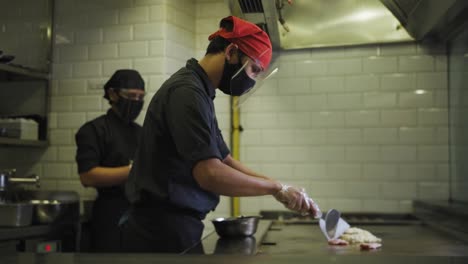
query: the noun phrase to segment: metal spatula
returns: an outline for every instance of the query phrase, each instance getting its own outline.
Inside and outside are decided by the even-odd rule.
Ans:
[[[338,223],[340,219],[341,213],[335,209],[331,209],[326,213],[325,218],[325,223],[326,231],[328,235],[330,238],[334,238],[336,233]]]
[[[341,214],[338,210],[334,209],[330,209],[324,216],[323,213],[319,219],[319,225],[322,232],[328,240],[333,239],[335,239],[339,237],[350,227],[348,223],[344,220],[341,218]]]
[[[308,198],[304,192],[303,194],[307,202],[312,202],[313,210],[315,213],[314,218],[319,220],[319,224],[320,228],[325,236],[328,240],[337,238],[343,234],[350,226],[346,221],[341,218],[341,214],[338,210],[334,209],[330,209],[326,214],[323,214],[317,204],[313,202],[312,198]]]
[[[336,232],[336,228],[341,215],[339,211],[335,209],[331,209],[326,213],[324,214],[320,211],[319,210],[316,216],[316,218],[318,218],[320,222],[320,224],[323,224],[322,220],[325,224],[325,230],[321,230],[326,232],[327,236],[328,239],[333,238]]]

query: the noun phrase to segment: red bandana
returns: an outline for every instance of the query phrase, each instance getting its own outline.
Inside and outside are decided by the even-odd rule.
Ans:
[[[261,66],[264,70],[268,68],[272,55],[272,48],[270,40],[267,34],[260,28],[254,24],[234,16],[230,16],[222,19],[223,20],[229,20],[233,22],[233,31],[230,32],[223,28],[210,35],[208,39],[211,40],[216,36],[220,36],[237,45],[240,50]]]

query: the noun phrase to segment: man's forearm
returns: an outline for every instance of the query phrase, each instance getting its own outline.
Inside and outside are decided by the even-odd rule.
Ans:
[[[252,170],[243,164],[239,161],[238,161],[231,157],[233,156],[228,155],[224,161],[223,160],[224,163],[232,168],[242,172],[248,175],[260,178],[267,180],[274,181],[274,180],[266,176],[260,174]]]
[[[232,196],[250,196],[271,195],[277,193],[281,188],[281,184],[268,178],[258,177],[254,177],[231,167],[216,159],[212,159],[198,162],[194,168],[193,173],[196,180],[202,188],[221,195]]]
[[[120,167],[95,167],[86,172],[80,174],[80,178],[81,182],[84,186],[91,187],[106,187],[120,184],[126,181],[130,170],[130,166],[122,166]]]

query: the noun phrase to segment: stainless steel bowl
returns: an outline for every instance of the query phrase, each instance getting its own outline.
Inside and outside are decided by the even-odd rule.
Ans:
[[[33,223],[39,224],[60,223],[76,223],[79,219],[80,207],[79,200],[79,196],[76,192],[70,191],[43,191],[37,192],[30,196],[34,198],[30,200],[30,203],[34,205],[33,214]]]
[[[221,218],[217,218],[212,220],[212,222],[218,235],[223,238],[232,237],[245,237],[252,236],[256,232],[260,216],[238,216],[240,217]]]
[[[71,223],[75,222],[79,220],[79,202],[50,200],[32,200],[30,203],[34,205],[33,218],[33,223],[39,224],[60,223]]]
[[[27,226],[31,225],[32,221],[33,206],[28,203],[0,203],[0,226],[16,227],[23,226]]]
[[[255,236],[249,236],[245,237],[241,237],[231,238],[233,237],[225,238],[218,238],[215,248],[214,253],[217,254],[226,254],[249,255],[255,255],[257,252],[257,247],[256,240]]]

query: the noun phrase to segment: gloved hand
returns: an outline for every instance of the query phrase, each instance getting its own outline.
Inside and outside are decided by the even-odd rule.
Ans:
[[[307,198],[309,199],[310,209],[309,211],[315,219],[321,218],[322,217],[322,213],[318,205],[314,202],[312,198]]]
[[[311,211],[310,203],[311,199],[307,195],[304,190],[304,189],[291,186],[287,185],[282,185],[281,190],[274,195],[275,199],[284,204],[285,207],[291,210],[297,211],[303,214],[306,214]]]
[[[305,212],[301,212],[301,215],[305,216],[310,214],[316,219],[321,218],[322,214],[321,210],[320,209],[313,199],[309,197],[308,196],[305,191],[303,191],[304,199],[306,199],[307,205],[308,203],[309,210]]]

